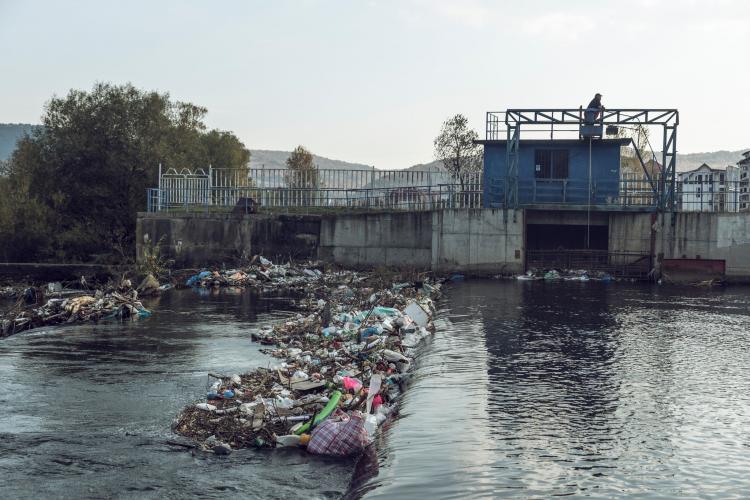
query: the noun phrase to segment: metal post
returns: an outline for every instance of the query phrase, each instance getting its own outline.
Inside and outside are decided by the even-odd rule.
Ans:
[[[209,163],[208,172],[207,192],[205,196],[205,201],[207,205],[212,203],[214,183],[213,180],[213,172],[212,165]],[[207,212],[209,207],[206,207]]]
[[[663,129],[662,166],[659,185],[660,193],[660,199],[659,208],[663,210],[668,209],[667,205],[666,184],[666,176],[668,175],[667,156],[667,126],[664,124]]]
[[[593,138],[589,137],[589,157],[588,180],[588,194],[587,217],[587,227],[586,244],[586,248],[589,249],[590,247],[590,218],[591,202],[592,180],[592,139]]]

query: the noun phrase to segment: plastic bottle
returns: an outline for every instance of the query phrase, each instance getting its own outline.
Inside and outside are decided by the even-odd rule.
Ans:
[[[365,419],[364,424],[364,428],[367,432],[369,441],[374,440],[375,434],[377,430],[378,424],[378,420],[376,415],[368,414]]]
[[[299,446],[301,441],[301,436],[296,435],[288,435],[280,436],[276,437],[276,441],[277,447],[286,447]]]

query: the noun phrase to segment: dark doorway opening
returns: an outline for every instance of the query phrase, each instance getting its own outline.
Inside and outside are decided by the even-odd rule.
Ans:
[[[582,225],[527,224],[527,250],[578,250],[582,249],[601,250],[608,251],[608,226],[596,225],[589,226],[589,244],[587,248],[587,226]]]

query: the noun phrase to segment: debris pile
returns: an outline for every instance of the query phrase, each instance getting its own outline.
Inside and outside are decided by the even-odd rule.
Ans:
[[[0,318],[0,337],[6,337],[28,329],[65,323],[93,321],[108,319],[130,320],[150,316],[149,312],[138,299],[138,292],[133,289],[129,280],[123,280],[119,287],[95,291],[92,296],[91,292],[78,291],[65,297],[54,287],[48,286],[53,295],[42,306],[35,307],[37,300],[41,300],[42,292],[32,288],[26,289],[34,293],[25,293],[12,309]]]
[[[300,304],[306,311],[284,322],[263,328],[251,334],[254,340],[271,347],[262,350],[280,360],[278,366],[258,369],[243,375],[224,376],[209,374],[206,398],[185,408],[173,422],[173,432],[196,440],[204,450],[225,454],[236,448],[260,447],[305,446],[310,453],[344,456],[358,453],[373,440],[378,427],[395,410],[417,346],[433,329],[431,318],[435,308],[430,296],[439,292],[440,285],[423,281],[399,283],[377,292],[367,284],[368,277],[349,272],[349,283],[325,287],[326,301],[319,292],[312,292]],[[326,274],[320,280],[335,281],[337,277]]]
[[[0,300],[5,299],[14,299],[21,295],[25,287],[11,286],[0,286]]]
[[[213,270],[205,269],[189,277],[183,284],[188,287],[203,288],[236,287],[252,287],[260,289],[265,292],[278,291],[304,291],[308,284],[321,278],[324,274],[320,269],[321,265],[317,263],[310,263],[306,266],[299,264],[276,264],[261,256],[255,256],[248,267],[223,270]]]
[[[610,282],[615,280],[609,273],[598,271],[576,270],[565,270],[561,271],[557,269],[551,269],[544,271],[536,271],[530,270],[523,274],[515,278],[520,281],[535,281],[539,280],[552,281],[583,281],[581,282],[593,281]]]

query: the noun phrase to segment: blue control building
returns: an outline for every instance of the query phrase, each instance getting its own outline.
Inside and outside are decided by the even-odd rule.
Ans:
[[[560,206],[577,207],[590,205],[603,206],[615,206],[620,204],[620,175],[621,147],[630,144],[630,139],[605,139],[581,138],[583,139],[520,140],[518,150],[517,179],[517,202],[521,206],[554,204]],[[507,192],[509,188],[507,140],[485,140],[480,142],[484,147],[484,167],[483,192],[484,206],[488,208],[506,207]]]

